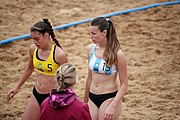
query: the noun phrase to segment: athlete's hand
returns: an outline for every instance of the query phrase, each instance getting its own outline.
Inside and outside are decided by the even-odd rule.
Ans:
[[[115,107],[111,106],[108,106],[105,111],[105,112],[102,117],[103,117],[103,120],[113,120],[115,116],[114,117],[115,113]]]
[[[14,89],[10,90],[6,96],[6,100],[9,101],[17,94],[19,90],[17,89]]]

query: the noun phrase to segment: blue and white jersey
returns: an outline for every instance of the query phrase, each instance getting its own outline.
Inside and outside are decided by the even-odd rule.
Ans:
[[[92,50],[91,54],[90,55],[89,66],[90,70],[94,71],[94,72],[103,74],[108,75],[110,75],[114,73],[117,73],[118,69],[117,71],[117,66],[113,64],[111,67],[107,67],[104,59],[100,58],[98,58],[95,56],[95,52],[96,48],[97,45],[95,45]]]

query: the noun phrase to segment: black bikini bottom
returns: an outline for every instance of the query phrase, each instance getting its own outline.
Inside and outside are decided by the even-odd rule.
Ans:
[[[49,97],[49,94],[42,94],[38,93],[35,87],[33,89],[33,95],[34,95],[36,99],[39,104],[40,106],[44,100],[48,97]]]
[[[110,98],[114,98],[116,96],[117,92],[116,90],[115,92],[103,94],[94,94],[90,92],[89,93],[89,97],[92,102],[99,108],[104,101]]]

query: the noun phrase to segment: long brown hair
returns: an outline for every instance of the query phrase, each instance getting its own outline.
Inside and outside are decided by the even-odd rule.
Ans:
[[[48,19],[42,19],[42,20],[38,22],[32,26],[30,31],[33,32],[33,31],[37,31],[42,34],[43,34],[44,36],[45,32],[49,33],[49,34],[56,45],[60,47],[61,48],[62,48],[55,36],[52,26]]]
[[[90,24],[92,26],[98,26],[98,30],[99,28],[100,32],[104,32],[102,31],[107,30],[107,36],[106,34],[107,40],[107,45],[103,54],[104,60],[105,58],[106,64],[109,68],[112,64],[117,63],[117,53],[120,48],[120,44],[118,39],[117,38],[115,28],[113,22],[109,19],[107,19],[103,17],[98,17],[94,19],[93,19]]]

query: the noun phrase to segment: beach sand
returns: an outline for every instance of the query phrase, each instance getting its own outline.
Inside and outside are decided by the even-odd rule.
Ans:
[[[138,11],[126,14],[114,16],[110,18],[115,24],[117,35],[128,61],[128,75],[129,85],[127,94],[123,98],[123,108],[119,120],[180,120],[180,5],[174,5],[157,7],[141,11]],[[52,22],[53,26],[57,26],[89,18],[93,18],[99,16],[118,11],[134,8],[161,2],[166,2],[172,0],[94,0],[90,1],[84,0],[32,0],[15,0],[11,1],[7,0],[0,0],[0,40],[6,39],[21,35],[28,34],[31,26],[42,18],[47,18]],[[33,44],[33,40],[29,39],[22,39],[8,44],[0,45],[0,120],[20,120],[35,83],[35,73],[33,73],[26,83],[21,88],[18,94],[11,101],[7,103],[4,98],[9,90],[15,87],[28,61],[29,57],[28,51],[31,44]],[[75,91],[80,99],[83,98],[85,87],[85,82],[87,75],[87,59],[85,47],[92,42],[88,34],[88,23],[83,24],[56,31],[55,32],[56,37],[62,46],[64,51],[67,53],[69,62],[77,68],[78,83]]]

